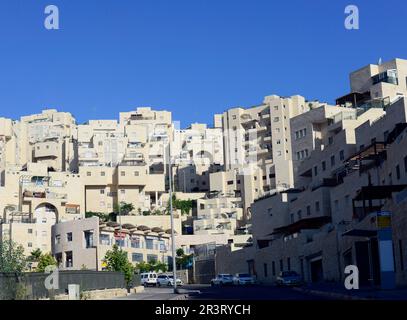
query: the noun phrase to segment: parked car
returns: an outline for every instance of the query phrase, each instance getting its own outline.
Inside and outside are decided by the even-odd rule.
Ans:
[[[211,285],[213,286],[217,285],[221,286],[226,285],[232,285],[233,283],[233,276],[230,274],[218,274],[215,278],[211,280]]]
[[[157,284],[157,274],[154,272],[145,272],[147,273],[142,273],[140,274],[141,278],[141,284],[146,287],[149,286],[156,286]]]
[[[168,275],[162,274],[157,276],[157,282],[158,286],[173,286],[174,282],[174,278],[172,275]],[[177,286],[182,286],[183,284],[182,280],[178,278],[176,280]]]
[[[276,282],[278,286],[297,286],[302,285],[303,282],[301,277],[297,272],[293,271],[282,271],[284,272],[280,272],[279,276],[277,278]]]
[[[256,281],[255,282],[255,278],[252,275],[244,273],[239,273],[238,275],[237,273],[233,279],[233,283],[236,285],[254,285]]]

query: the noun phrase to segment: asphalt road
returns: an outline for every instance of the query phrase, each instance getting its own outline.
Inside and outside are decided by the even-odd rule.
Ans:
[[[281,288],[273,286],[256,286],[238,287],[234,286],[216,287],[212,287],[208,285],[188,285],[181,288],[181,293],[189,293],[189,300],[327,300],[320,297],[296,291],[291,288]],[[123,300],[169,300],[176,297],[171,288],[162,288],[148,287],[143,293],[133,294],[119,299]]]

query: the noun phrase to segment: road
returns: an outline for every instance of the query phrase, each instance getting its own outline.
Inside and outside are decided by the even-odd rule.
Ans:
[[[189,293],[189,300],[323,300],[323,298],[296,291],[291,288],[280,288],[273,286],[260,286],[238,287],[234,286],[218,287],[212,287],[208,285],[188,285],[181,288],[181,293]],[[172,288],[154,288],[146,288],[144,292],[130,295],[126,297],[118,298],[121,300],[169,300],[174,298],[178,295],[173,294]]]

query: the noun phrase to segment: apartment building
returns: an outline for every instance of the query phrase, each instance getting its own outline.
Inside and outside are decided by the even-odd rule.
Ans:
[[[170,245],[170,235],[159,228],[149,228],[145,226],[136,226],[129,224],[124,224],[121,226],[116,222],[102,222],[96,217],[64,222],[56,224],[52,226],[52,252],[59,264],[61,270],[77,270],[85,268],[92,270],[104,270],[106,266],[105,258],[107,251],[111,250],[114,244],[118,245],[121,249],[127,253],[129,261],[136,265],[140,262],[149,262],[153,260],[167,263],[169,259],[168,252]]]
[[[336,100],[344,109],[328,107],[330,113],[324,116],[323,125],[314,142],[320,145],[306,156],[298,155],[293,188],[270,194],[256,200],[252,206],[252,223],[253,243],[247,247],[233,252],[226,246],[217,250],[219,272],[249,272],[256,275],[260,281],[273,284],[280,271],[295,270],[308,282],[334,281],[341,282],[345,278],[344,267],[353,264],[358,266],[361,286],[377,286],[392,288],[393,277],[397,285],[406,285],[404,248],[406,221],[404,216],[406,193],[405,169],[407,158],[404,146],[406,130],[406,80],[405,67],[407,61],[396,59],[379,65],[370,65],[351,74],[351,93]],[[316,113],[326,113],[321,107],[292,119],[314,126]]]
[[[5,171],[7,163],[12,161],[13,154],[12,149],[9,145],[13,135],[12,127],[12,123],[11,119],[0,118],[0,187],[4,185],[4,179]]]
[[[230,195],[218,193],[208,193],[205,198],[197,200],[197,216],[193,223],[194,234],[198,235],[205,234],[221,234],[234,235],[242,222],[243,218],[243,209],[241,203],[241,198],[235,198]]]
[[[211,174],[211,191],[216,191],[228,193],[236,190],[241,195],[245,219],[250,218],[250,205],[259,197],[272,190],[292,187],[294,183],[293,170],[294,172],[293,162],[298,152],[307,152],[303,150],[293,149],[291,133],[291,122],[292,118],[324,104],[317,101],[311,102],[300,96],[284,97],[274,95],[265,97],[261,105],[249,108],[232,108],[215,117],[215,122],[222,125],[224,144],[225,172]]]
[[[199,192],[207,192],[210,188],[210,184],[209,177],[211,173],[219,171],[223,168],[224,161],[223,150],[223,137],[221,128],[208,128],[206,124],[201,124],[195,123],[185,130],[176,130],[174,134],[174,140],[171,151],[173,159],[174,167],[173,171],[175,184],[175,190],[186,193]]]

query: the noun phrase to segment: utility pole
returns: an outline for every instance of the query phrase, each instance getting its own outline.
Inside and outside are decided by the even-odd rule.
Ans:
[[[169,171],[168,169],[169,177],[169,193],[170,209],[171,231],[171,240],[172,254],[173,276],[173,289],[175,294],[179,294],[177,287],[176,263],[175,241],[174,222],[173,208],[172,195],[172,170],[171,149],[171,140],[169,137],[168,148],[168,155]]]

